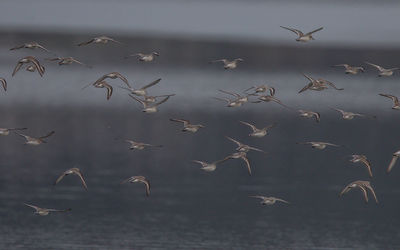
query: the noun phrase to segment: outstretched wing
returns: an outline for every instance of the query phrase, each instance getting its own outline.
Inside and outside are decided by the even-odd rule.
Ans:
[[[77,46],[82,46],[87,45],[93,42],[94,40],[94,38],[88,41],[77,44]]]
[[[142,87],[141,89],[146,89],[155,85],[161,81],[161,78],[158,79]]]
[[[310,32],[306,33],[306,35],[310,35],[323,29],[323,27],[321,27],[319,28],[314,30]]]
[[[392,169],[396,163],[396,162],[398,158],[399,157],[394,155],[392,158],[392,159],[389,164],[387,171],[388,174]]]
[[[257,128],[253,125],[249,123],[241,121],[238,121],[241,123],[250,127],[253,131],[253,132],[257,130]]]
[[[297,29],[287,27],[283,26],[280,26],[280,27],[293,32],[299,36],[303,36],[304,35],[303,32]]]
[[[386,70],[384,68],[380,66],[369,62],[364,62],[367,64],[372,66],[376,68],[380,71]]]
[[[55,131],[51,131],[51,132],[44,136],[38,138],[40,139],[44,139],[51,136],[55,133]]]
[[[245,160],[246,166],[248,170],[249,175],[251,176],[251,168],[250,163],[247,157],[243,156],[241,158],[244,162]]]

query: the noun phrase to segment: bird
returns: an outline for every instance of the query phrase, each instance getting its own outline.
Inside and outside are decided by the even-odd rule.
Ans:
[[[400,156],[400,150],[399,150],[395,152],[394,151],[392,159],[389,164],[387,171],[388,174],[392,169],[396,163],[397,160]]]
[[[265,153],[266,153],[266,152],[260,149],[244,144],[230,137],[226,136],[227,139],[237,144],[239,146],[236,149],[236,151],[242,152],[246,152],[246,153],[250,151],[251,150],[260,152]]]
[[[161,81],[161,78],[158,79],[138,89],[135,89],[130,86],[129,83],[126,82],[126,83],[128,87],[119,87],[128,90],[133,94],[139,96],[146,96],[147,94],[147,93],[146,89],[155,85]]]
[[[41,208],[37,206],[24,203],[24,205],[28,206],[34,209],[35,209],[34,215],[35,214],[39,214],[37,215],[45,216],[49,214],[51,212],[66,212],[71,211],[71,208],[66,209],[62,210],[52,209],[45,208]]]
[[[51,61],[58,61],[58,65],[69,65],[73,63],[76,63],[84,66],[91,67],[77,60],[72,57],[57,57],[53,58],[48,58],[44,60]]]
[[[237,93],[231,92],[230,92],[223,90],[219,89],[218,91],[219,91],[226,94],[230,95],[235,96],[237,101],[243,103],[243,104],[247,102],[248,102],[248,96],[250,95],[247,95],[243,96]]]
[[[25,138],[26,142],[24,144],[28,145],[32,145],[36,146],[41,144],[43,143],[47,143],[44,139],[48,137],[49,137],[55,133],[55,131],[51,131],[51,132],[44,136],[43,136],[36,138],[26,135],[17,132],[13,132],[20,136]]]
[[[340,147],[340,145],[338,145],[326,142],[297,142],[297,144],[310,145],[311,145],[312,148],[323,150],[324,149],[328,146]]]
[[[150,62],[154,60],[155,58],[155,56],[159,56],[160,54],[157,52],[152,52],[148,54],[141,53],[133,54],[125,57],[125,59],[129,58],[130,57],[138,57],[138,60],[144,62]]]
[[[345,69],[345,74],[350,74],[355,75],[359,73],[360,72],[364,73],[364,68],[360,66],[351,66],[348,64],[339,64],[337,65],[333,65],[333,67],[344,67]]]
[[[263,205],[272,205],[276,203],[278,201],[283,203],[290,204],[288,201],[278,198],[274,197],[270,197],[255,195],[257,196],[250,196],[248,197],[261,199],[261,202],[259,202]]]
[[[4,91],[8,90],[7,89],[7,83],[6,79],[0,77],[0,81],[2,84]]]
[[[150,194],[150,184],[149,180],[148,180],[143,176],[133,176],[121,182],[121,184],[123,184],[128,182],[130,183],[141,182],[145,185],[146,193],[147,198]]]
[[[36,49],[38,48],[43,50],[47,52],[51,52],[43,46],[36,42],[29,42],[12,48],[9,50],[15,50],[25,48],[32,49]]]
[[[373,175],[371,169],[371,165],[370,163],[365,155],[359,155],[355,154],[350,156],[353,158],[349,161],[355,163],[359,162],[363,163],[365,167],[366,167],[371,178],[373,177]]]
[[[269,95],[260,95],[259,97],[258,95],[258,99],[257,101],[253,101],[253,103],[259,103],[263,101],[264,102],[270,102],[272,101],[281,105],[286,108],[291,109],[293,109],[284,104],[277,98],[275,96]]]
[[[378,76],[380,77],[385,76],[392,76],[395,70],[399,70],[400,68],[394,68],[386,69],[380,66],[369,62],[364,62],[367,64],[372,66],[376,68],[379,72]]]
[[[197,163],[201,165],[201,169],[207,172],[212,172],[216,170],[217,166],[217,164],[221,163],[227,160],[228,159],[221,159],[223,160],[214,161],[216,162],[209,163],[202,161],[196,160],[192,160],[192,162]]]
[[[385,94],[378,94],[381,96],[389,98],[393,101],[393,104],[392,109],[399,110],[400,110],[400,103],[398,97],[394,96],[395,95]]]
[[[155,145],[139,142],[138,142],[131,140],[126,140],[124,141],[130,143],[130,145],[129,149],[132,150],[136,149],[138,150],[142,150],[146,148],[147,147],[162,147],[162,145]]]
[[[43,75],[45,71],[44,68],[36,58],[32,56],[28,56],[19,60],[13,71],[12,75],[13,77],[22,66],[24,64],[32,63],[32,65],[30,65],[34,67],[35,70],[36,68],[40,76],[44,76]],[[31,71],[30,69],[29,71]]]
[[[165,98],[160,101],[156,103],[149,103],[134,96],[130,94],[129,95],[130,97],[143,105],[143,107],[142,112],[149,113],[154,113],[158,111],[158,109],[157,107],[168,100],[170,97],[170,95],[166,96]]]
[[[223,62],[224,66],[224,69],[233,69],[237,68],[238,64],[238,62],[243,62],[244,60],[240,58],[237,58],[231,61],[227,59],[220,59],[211,61],[210,63],[221,62]]]
[[[118,72],[113,72],[106,74],[101,77],[94,82],[95,83],[90,83],[81,88],[82,90],[92,85],[94,86],[108,78],[111,79],[117,79],[117,78],[121,80],[128,86],[130,86],[128,82],[127,78]]]
[[[250,163],[247,157],[247,152],[243,151],[238,151],[240,152],[234,152],[233,154],[229,155],[222,160],[225,161],[231,159],[242,159],[246,164],[247,169],[250,176],[252,175],[252,173]]]
[[[233,100],[226,98],[221,98],[215,97],[213,98],[221,101],[225,101],[227,103],[226,107],[239,107],[243,105],[243,102],[241,102],[237,99],[233,99]]]
[[[25,130],[28,128],[0,128],[0,134],[1,136],[5,136],[9,135],[10,131],[19,130]]]
[[[99,82],[96,81],[93,85],[95,88],[105,88],[107,89],[107,93],[106,97],[108,101],[111,97],[113,92],[113,87],[105,81],[104,80]]]
[[[305,74],[302,75],[307,78],[310,82],[297,93],[301,93],[307,90],[310,90],[321,91],[328,88],[328,85],[332,87],[337,90],[343,90],[343,88],[338,88],[331,82],[324,79],[317,79],[317,80]]]
[[[189,132],[195,133],[196,132],[201,128],[203,128],[206,126],[199,124],[191,124],[189,120],[179,119],[171,118],[170,121],[178,122],[183,123],[183,127],[182,131],[184,132],[188,131]]]
[[[263,92],[269,91],[271,96],[274,96],[276,91],[275,88],[267,86],[268,85],[260,85],[256,86],[253,86],[245,90],[244,92],[247,92],[251,90],[253,90],[255,91],[251,94],[265,93]]]
[[[269,125],[260,129],[259,129],[255,126],[249,123],[242,121],[238,121],[241,123],[248,126],[252,129],[253,132],[249,134],[249,136],[254,137],[260,138],[266,136],[268,132],[268,130],[276,126],[276,123],[274,123],[271,125]]]
[[[317,123],[320,122],[320,113],[312,111],[304,110],[298,110],[298,113],[299,111],[301,117],[303,117],[310,118],[315,117],[315,119]]]
[[[77,46],[82,46],[87,45],[92,43],[97,44],[105,44],[109,42],[113,42],[118,44],[122,44],[121,42],[117,41],[112,38],[105,36],[101,36],[93,38],[88,41],[77,44]]]
[[[307,42],[311,40],[315,40],[312,35],[314,33],[319,31],[323,29],[323,27],[321,27],[310,32],[304,34],[303,32],[297,29],[281,26],[280,27],[288,30],[293,32],[298,35],[298,39],[297,37],[296,41],[301,42]]]
[[[376,202],[377,203],[378,203],[378,199],[377,198],[374,190],[371,185],[369,181],[365,181],[357,180],[359,181],[354,181],[346,186],[341,192],[339,196],[342,196],[349,191],[354,188],[360,188],[360,189],[362,192],[365,200],[368,204],[368,190],[371,192]]]
[[[65,176],[70,175],[77,175],[80,179],[83,186],[86,190],[88,189],[82,173],[80,169],[75,167],[70,169],[69,169],[63,172],[57,179],[54,184],[55,185],[59,183]]]
[[[377,118],[374,116],[369,116],[362,114],[350,112],[335,108],[332,109],[335,110],[341,113],[342,114],[342,118],[346,120],[351,120],[355,117],[357,116],[360,117],[364,117]]]
[[[174,94],[169,94],[165,95],[161,95],[153,96],[146,95],[142,96],[144,97],[144,102],[147,102],[148,104],[153,103],[157,101],[157,98],[161,97],[174,96],[176,95]]]

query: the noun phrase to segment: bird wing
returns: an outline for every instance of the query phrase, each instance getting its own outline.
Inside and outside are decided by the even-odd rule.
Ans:
[[[158,79],[142,87],[141,89],[146,89],[155,85],[161,81],[161,78]]]
[[[226,136],[226,138],[233,142],[239,146],[245,145],[240,142],[230,137]]]
[[[116,76],[120,79],[129,87],[131,87],[128,82],[127,78],[123,76],[123,75],[118,72],[114,72],[112,73],[116,74]]]
[[[183,123],[184,125],[185,126],[191,123],[190,122],[190,121],[182,119],[177,119],[171,118],[170,121],[179,122]]]
[[[248,170],[249,175],[251,176],[251,168],[250,163],[247,157],[246,156],[242,156],[241,158],[244,162],[245,160],[246,166]]]
[[[254,132],[258,129],[253,125],[249,123],[241,121],[238,121],[241,123],[250,127],[253,131]]]
[[[103,39],[114,42],[119,44],[123,44],[122,43],[112,38],[108,37],[103,37]]]
[[[23,203],[23,204],[32,208],[36,210],[39,210],[40,208],[40,207],[33,205],[25,203]]]
[[[47,52],[51,52],[43,46],[39,44],[37,44],[36,47],[41,49]]]
[[[145,184],[146,192],[146,196],[149,196],[150,194],[150,182],[146,179],[142,179],[144,180],[140,180],[141,182]]]
[[[267,130],[272,128],[276,126],[277,124],[275,121],[273,124],[269,125],[264,128],[265,129]]]
[[[4,78],[0,78],[0,82],[1,82],[3,87],[6,92],[7,89],[7,83],[5,79]]]
[[[16,134],[20,136],[25,138],[27,140],[31,138],[30,136],[25,135],[18,132],[13,132]]]
[[[383,96],[391,99],[394,103],[394,104],[398,105],[399,103],[399,101],[398,97],[394,96],[395,95],[385,94],[380,94],[378,95]]]
[[[20,49],[25,47],[25,44],[21,45],[15,47],[9,49],[11,50],[15,50]]]
[[[293,32],[299,36],[303,36],[304,35],[303,32],[297,29],[287,27],[283,26],[280,26],[280,27]]]
[[[329,85],[335,89],[338,90],[344,90],[344,88],[338,88],[335,86],[336,85],[331,82],[326,80],[321,79],[323,82]]]
[[[159,102],[154,105],[155,106],[157,106],[167,101],[170,97],[171,96],[168,96],[166,97]]]
[[[54,58],[45,58],[46,61],[58,61],[64,59],[60,57],[56,57]]]
[[[371,185],[365,185],[365,186],[372,194],[376,202],[377,204],[378,202],[378,200],[375,192]]]
[[[310,32],[306,33],[306,35],[310,35],[323,29],[323,27],[321,27],[319,28],[314,30]]]
[[[120,184],[123,184],[131,181],[134,177],[130,177],[126,179],[121,182]]]
[[[276,201],[279,201],[287,204],[291,204],[287,201],[279,198],[275,198]]]
[[[380,71],[386,70],[384,68],[380,66],[369,62],[364,62],[367,64],[372,66],[376,68]]]
[[[44,139],[48,137],[49,137],[55,133],[55,131],[51,131],[51,132],[44,136],[38,138],[40,139]]]
[[[389,164],[387,171],[388,174],[392,169],[396,163],[396,162],[398,158],[399,157],[394,155],[392,158],[392,159]]]
[[[140,103],[145,107],[147,106],[146,102],[145,102],[142,100],[130,94],[128,95],[135,100]]]
[[[104,82],[103,85],[106,87],[107,91],[107,99],[108,101],[111,97],[113,92],[113,87],[110,85]]]
[[[360,186],[358,186],[362,192],[364,197],[365,201],[368,202],[368,195],[367,191],[364,187]]]
[[[250,146],[249,145],[249,149],[252,150],[260,152],[266,153],[266,152],[260,149]]]
[[[82,183],[82,184],[87,191],[87,188],[88,190],[87,185],[84,179],[82,172],[79,170],[74,173],[77,175],[78,175]]]
[[[230,92],[223,90],[219,89],[218,91],[222,92],[223,93],[231,95],[236,97],[240,97],[240,95],[236,93]]]
[[[371,168],[371,165],[369,161],[364,157],[363,158],[362,156],[361,161],[366,167],[369,173],[370,177],[374,177],[373,176]]]
[[[22,62],[18,62],[15,67],[12,73],[12,76],[14,76],[19,69],[20,69],[23,64]]]
[[[93,42],[94,40],[94,38],[91,39],[91,40],[77,44],[77,46],[82,46],[87,45]]]
[[[299,91],[298,93],[301,93],[307,90],[313,85],[311,81],[309,84],[308,84]]]
[[[63,172],[57,179],[54,184],[55,185],[59,183],[66,175],[66,172]]]
[[[213,98],[221,101],[224,101],[228,103],[229,103],[232,101],[226,98],[221,98],[215,97]]]
[[[255,198],[264,200],[266,198],[263,196],[256,195],[254,196],[248,196],[251,198]]]
[[[336,64],[338,65],[333,65],[333,67],[342,67],[347,68],[350,66],[347,64]]]
[[[43,76],[44,72],[44,67],[42,67],[37,59],[33,57],[28,57],[30,58],[27,58],[35,67],[40,75],[41,76]]]
[[[320,122],[320,113],[316,112],[311,112],[315,117],[316,121],[319,122]]]

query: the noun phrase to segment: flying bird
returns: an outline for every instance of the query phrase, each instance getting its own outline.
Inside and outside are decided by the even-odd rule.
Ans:
[[[388,174],[392,169],[396,163],[397,160],[400,156],[400,150],[399,150],[395,152],[394,151],[392,159],[389,164],[387,171]]]
[[[214,99],[226,102],[226,107],[239,107],[243,105],[243,102],[241,102],[237,99],[233,99],[233,100],[226,98],[222,98],[214,97]]]
[[[113,92],[113,87],[105,81],[104,80],[99,82],[96,81],[93,85],[95,88],[106,88],[107,92],[106,97],[108,101],[111,97]]]
[[[380,66],[369,62],[364,62],[367,64],[372,66],[376,68],[379,72],[378,76],[380,77],[385,76],[392,76],[395,70],[399,70],[400,68],[394,68],[386,69]]]
[[[33,49],[41,49],[47,52],[51,52],[43,46],[39,44],[36,42],[28,42],[30,43],[25,43],[25,44],[14,47],[9,50],[16,50],[24,48]]]
[[[347,185],[341,192],[339,196],[342,196],[354,188],[359,188],[362,192],[365,200],[368,204],[368,190],[371,192],[377,204],[378,202],[378,201],[374,190],[371,185],[369,181],[363,181],[357,180],[359,181],[355,181]]]
[[[189,120],[179,119],[175,119],[171,118],[170,121],[178,122],[183,123],[183,127],[182,131],[184,132],[188,131],[189,132],[195,133],[196,132],[201,128],[203,128],[206,126],[199,124],[191,124]]]
[[[217,166],[217,164],[221,163],[227,160],[228,159],[221,159],[223,160],[219,160],[211,163],[203,162],[205,161],[194,160],[191,162],[197,163],[201,165],[201,166],[200,170],[201,169],[207,172],[212,172],[216,170]]]
[[[247,153],[248,152],[251,150],[260,152],[265,153],[266,153],[266,152],[260,149],[244,144],[230,137],[226,136],[227,139],[233,142],[239,146],[236,149],[236,151],[243,152]]]
[[[364,114],[350,112],[335,108],[332,109],[335,110],[338,112],[342,114],[342,118],[346,120],[352,120],[353,118],[357,116],[360,117],[365,117],[376,118],[376,116],[368,116]]]
[[[145,185],[146,195],[147,196],[151,195],[150,194],[150,184],[149,180],[148,180],[143,176],[133,176],[121,182],[121,184],[128,183],[126,182],[133,183],[140,182],[144,184]]]
[[[240,58],[237,58],[231,61],[227,59],[224,59],[214,60],[209,63],[222,62],[223,62],[224,66],[224,69],[233,69],[237,68],[239,62],[243,62],[244,60]]]
[[[117,41],[112,38],[105,36],[99,36],[101,37],[96,37],[91,39],[88,41],[80,43],[76,46],[82,46],[90,44],[105,44],[109,42],[113,42],[118,44],[122,44],[121,42]]]
[[[344,67],[345,71],[346,74],[350,74],[355,75],[359,73],[360,72],[364,73],[364,68],[360,66],[351,66],[348,64],[339,64],[337,65],[333,65],[333,67]]]
[[[381,96],[389,98],[393,101],[393,104],[392,109],[399,110],[400,110],[400,103],[398,97],[394,96],[395,95],[385,94],[378,94]]]
[[[34,215],[35,214],[39,214],[37,215],[45,216],[49,214],[51,212],[66,212],[71,211],[71,208],[66,209],[62,210],[52,209],[45,208],[41,208],[37,206],[32,205],[24,203],[24,205],[28,206],[34,209],[35,209]]]
[[[254,92],[250,94],[252,94],[255,95],[253,94],[263,93],[267,91],[269,91],[271,96],[274,96],[276,91],[275,88],[267,86],[268,85],[260,85],[256,86],[253,86],[245,90],[244,92],[249,92],[247,91],[253,90]]]
[[[248,197],[254,198],[261,199],[261,202],[259,202],[263,205],[272,205],[276,203],[278,201],[283,203],[290,204],[288,201],[278,198],[274,197],[258,196],[258,195],[256,196],[250,196]]]
[[[328,85],[337,90],[343,90],[343,88],[338,88],[331,82],[324,79],[317,79],[317,80],[305,74],[302,75],[307,78],[310,82],[297,93],[301,93],[307,90],[310,90],[321,91],[326,89],[329,88]]]
[[[299,37],[295,40],[299,42],[307,42],[311,40],[315,40],[312,35],[314,33],[319,31],[323,29],[323,27],[321,27],[317,29],[310,32],[304,34],[303,32],[297,29],[281,26],[279,27],[286,29],[295,33]]]
[[[165,98],[160,101],[156,103],[149,103],[134,96],[130,94],[129,95],[130,97],[138,102],[143,105],[143,107],[142,112],[149,113],[154,113],[158,111],[158,109],[157,107],[168,100],[170,97],[170,95],[166,96]]]
[[[148,147],[162,147],[162,145],[155,145],[139,142],[134,141],[130,140],[125,140],[126,143],[127,141],[130,145],[129,149],[132,150],[136,149],[137,150],[142,150]]]
[[[85,181],[82,173],[79,168],[74,168],[76,167],[69,169],[63,172],[57,179],[54,184],[55,185],[59,183],[65,176],[70,175],[75,175],[79,177],[84,188],[87,190],[87,185]]]
[[[33,64],[30,66],[33,66],[33,69],[37,69],[37,70],[41,77],[43,75],[45,71],[45,69],[44,68],[36,58],[32,56],[28,56],[19,60],[13,71],[12,76],[14,76],[19,70],[22,66],[24,64]],[[27,69],[30,71],[32,70]]]
[[[351,155],[352,159],[350,159],[350,162],[356,163],[361,162],[366,167],[371,178],[373,177],[373,175],[371,169],[371,165],[370,163],[365,155],[358,155],[354,154],[356,155]]]
[[[252,129],[253,132],[249,134],[249,136],[254,137],[260,138],[266,136],[268,132],[268,130],[276,126],[276,123],[274,123],[271,125],[269,125],[260,129],[259,129],[254,125],[246,122],[240,121],[239,122],[241,123],[248,126]]]
[[[86,64],[83,63],[77,60],[72,57],[57,57],[53,58],[48,58],[44,60],[51,61],[58,61],[58,65],[69,65],[73,63],[79,64],[84,66],[91,67]]]
[[[22,134],[18,132],[13,132],[20,136],[25,138],[26,142],[24,144],[28,145],[32,145],[36,146],[41,144],[43,143],[47,143],[44,139],[51,136],[55,133],[55,131],[51,131],[51,132],[44,136],[36,138],[26,135]]]
[[[130,84],[126,82],[126,83],[128,87],[119,87],[128,90],[133,94],[139,96],[147,96],[147,92],[146,89],[155,85],[161,81],[161,78],[158,79],[138,89],[134,89],[134,88],[130,86]]]
[[[342,145],[338,145],[326,142],[297,142],[297,144],[307,145],[311,145],[312,149],[313,148],[322,150],[326,148],[328,146],[339,147]]]
[[[130,55],[125,57],[125,59],[129,58],[130,57],[137,57],[139,61],[146,62],[150,62],[154,60],[155,58],[155,56],[159,56],[159,53],[157,52],[153,52],[149,54],[147,54],[139,53]]]
[[[320,122],[320,113],[312,111],[302,110],[298,110],[300,114],[301,117],[312,118],[314,117],[316,121],[316,122]]]

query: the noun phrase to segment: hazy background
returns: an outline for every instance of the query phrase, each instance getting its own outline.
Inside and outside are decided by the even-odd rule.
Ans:
[[[0,77],[7,78],[8,91],[0,93],[0,127],[29,127],[24,133],[39,137],[54,129],[56,133],[44,145],[33,147],[23,145],[23,139],[15,135],[0,138],[0,247],[6,249],[335,249],[398,249],[400,245],[399,188],[400,166],[396,166],[388,176],[385,172],[393,152],[399,150],[399,131],[400,113],[391,109],[391,101],[377,94],[388,93],[400,96],[399,73],[387,78],[378,78],[376,70],[362,63],[368,61],[390,68],[400,66],[399,2],[395,1],[189,1],[42,1],[5,1],[0,3]],[[91,87],[81,90],[83,86],[112,71],[124,74],[135,88],[162,77],[160,84],[149,89],[150,94],[177,94],[160,107],[159,114],[142,114],[140,105],[129,97],[118,80],[109,80],[114,87],[113,97],[107,102],[104,90]],[[217,89],[241,92],[251,86],[265,83],[277,88],[276,96],[293,109],[287,109],[275,103],[246,104],[238,109],[227,108],[212,97],[224,97]],[[267,156],[254,152],[249,153],[254,175],[249,177],[242,161],[232,160],[220,165],[214,173],[204,173],[191,160],[215,161],[233,153],[235,145],[225,139],[226,135],[266,150]],[[339,200],[338,194],[344,186],[355,180],[370,180],[377,193],[380,203],[364,203],[359,190],[352,191]],[[298,93],[308,82],[300,73],[325,78],[346,90]],[[21,70],[12,78],[11,73],[17,61],[26,55],[35,55],[46,68],[44,76]],[[68,176],[55,188],[51,185],[60,173],[74,165],[82,169],[90,190],[85,192],[75,176]],[[270,135],[260,139],[248,138],[249,129],[238,120],[250,121],[260,127],[277,122]],[[180,132],[181,126],[168,120],[172,117],[189,119],[207,126],[194,135]],[[305,44],[295,42],[296,34],[278,27],[282,25],[297,28],[306,32],[321,27],[325,29],[314,34],[316,40]],[[146,199],[142,184],[119,185],[120,181],[132,175],[145,175],[152,182],[152,195]],[[69,214],[51,214],[46,217],[34,216],[31,209],[24,206],[24,202],[50,208],[73,208]],[[248,196],[257,194],[284,198],[293,204],[264,207]],[[236,70],[226,72],[220,64],[208,64],[212,59],[239,57],[245,60]],[[368,155],[374,176],[371,180],[361,165],[350,163],[348,156],[355,153]],[[294,143],[320,140],[348,146],[317,151]],[[75,45],[99,35],[111,36],[124,44],[91,45],[80,47]],[[71,56],[94,67],[89,68],[78,65],[61,65],[43,60],[55,56]],[[130,152],[124,138],[165,146],[163,148]],[[378,119],[359,118],[345,122],[332,107],[373,115]],[[157,51],[161,54],[152,63],[140,63],[135,58],[123,59],[127,54]],[[345,75],[343,69],[330,67],[340,63],[366,66],[366,72],[355,76]],[[10,51],[11,47],[35,40],[53,52],[25,49]],[[312,109],[321,113],[321,123],[298,117],[296,109]]]

